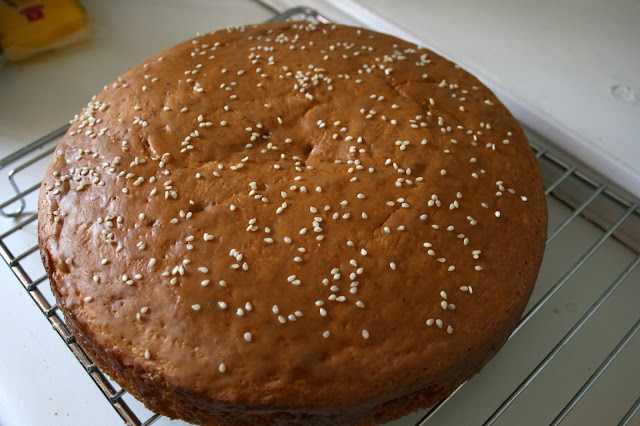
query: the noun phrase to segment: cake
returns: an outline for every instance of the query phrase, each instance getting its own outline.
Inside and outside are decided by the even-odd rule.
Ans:
[[[56,150],[41,187],[39,202],[39,238],[41,254],[56,300],[74,337],[100,369],[155,412],[199,424],[367,424],[383,422],[432,405],[479,371],[498,351],[520,319],[534,285],[543,254],[546,229],[546,203],[537,162],[520,127],[496,96],[468,72],[426,49],[383,34],[345,26],[287,22],[224,29],[183,42],[131,69],[93,98],[73,122]]]

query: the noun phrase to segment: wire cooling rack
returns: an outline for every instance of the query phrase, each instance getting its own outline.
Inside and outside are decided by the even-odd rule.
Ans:
[[[640,212],[638,204],[610,188],[591,172],[562,159],[555,148],[533,131],[525,129],[542,171],[549,208],[549,230],[545,257],[537,284],[524,316],[505,346],[480,375],[431,408],[401,420],[402,424],[456,423],[456,412],[473,410],[474,423],[492,423],[516,424],[510,420],[510,412],[527,413],[527,407],[539,406],[531,424],[556,424],[567,421],[572,424],[627,424],[640,421],[636,416],[640,408],[640,372],[633,348],[640,346],[640,340],[636,335],[640,325]],[[66,325],[48,285],[48,279],[39,257],[37,241],[37,197],[40,181],[32,176],[43,176],[59,138],[69,129],[67,124],[0,161],[0,188],[4,197],[0,205],[0,215],[11,219],[8,229],[0,230],[0,254],[41,311],[123,420],[130,425],[150,425],[161,417],[151,412],[101,372],[76,342]],[[276,16],[272,20],[296,19],[329,22],[313,10],[299,6]],[[605,397],[607,420],[603,423],[594,417],[593,403]],[[606,395],[614,393],[615,401],[607,400]],[[503,377],[497,386],[491,380]],[[509,358],[518,360],[516,368]],[[487,386],[492,386],[492,392],[486,392]],[[611,418],[612,411],[619,418]]]

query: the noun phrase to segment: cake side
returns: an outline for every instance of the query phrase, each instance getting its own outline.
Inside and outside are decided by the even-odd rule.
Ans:
[[[431,52],[382,34],[340,26],[281,23],[225,30],[182,43],[132,69],[97,96],[74,122],[57,150],[41,190],[39,218],[41,252],[58,303],[72,329],[100,367],[157,412],[201,423],[223,416],[227,422],[307,418],[349,421],[397,417],[416,407],[435,402],[480,369],[502,345],[520,317],[535,282],[544,247],[546,206],[537,164],[519,126],[493,94],[469,74]]]

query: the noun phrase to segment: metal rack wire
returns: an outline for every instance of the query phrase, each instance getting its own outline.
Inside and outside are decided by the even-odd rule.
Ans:
[[[548,306],[549,302],[590,260],[603,247],[613,241],[632,254],[632,259],[583,314],[544,356],[495,408],[484,423],[493,425],[521,397],[523,393],[575,337],[598,313],[600,309],[630,277],[640,271],[640,211],[637,203],[624,197],[593,177],[591,173],[561,159],[553,148],[537,143],[540,137],[528,129],[528,134],[543,174],[548,201],[561,206],[562,215],[550,209],[550,228],[546,246],[565,235],[577,221],[587,222],[599,232],[598,238],[567,263],[560,277],[547,282],[542,277],[536,285],[544,294],[535,295],[522,320],[509,339],[514,338]],[[0,215],[12,219],[12,226],[0,233],[0,254],[41,311],[123,420],[130,425],[150,425],[161,417],[149,412],[98,369],[76,342],[66,325],[48,288],[48,280],[38,256],[37,233],[37,192],[41,182],[28,180],[26,171],[44,171],[59,139],[69,129],[67,124],[0,161],[0,176],[13,192],[0,205]],[[636,336],[640,325],[640,317],[635,322],[565,404],[550,423],[556,426],[566,418]],[[329,22],[313,10],[299,6],[277,16],[271,20],[300,19]],[[463,385],[449,397],[436,404],[417,418],[417,423],[423,425],[434,418],[449,403],[456,404],[455,399]],[[636,399],[620,416],[619,425],[629,424],[640,409],[640,395],[635,395]]]

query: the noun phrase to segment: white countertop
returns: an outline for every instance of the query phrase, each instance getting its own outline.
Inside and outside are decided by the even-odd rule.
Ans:
[[[562,131],[573,142],[563,148],[640,197],[640,155],[640,57],[636,44],[640,43],[640,3],[631,0],[610,2],[545,0],[534,2],[496,0],[481,2],[418,1],[392,2],[374,0],[356,2],[328,0],[303,2],[326,10],[328,14],[361,8],[366,3],[368,10],[359,9],[359,19],[340,17],[342,21],[355,22],[365,20],[373,27],[419,40],[474,72],[515,105],[517,116],[539,121],[542,131]],[[94,36],[91,40],[75,47],[45,55],[21,64],[6,64],[0,71],[0,158],[65,123],[111,80],[151,54],[195,34],[230,25],[261,22],[273,14],[252,1],[225,2],[221,0],[155,1],[114,1],[82,0],[93,21]],[[8,426],[40,424],[59,425],[78,424],[122,425],[121,420],[67,349],[4,264],[0,262],[0,305],[4,318],[0,336],[0,424]],[[631,88],[626,101],[614,96],[611,90],[616,85]],[[401,25],[392,26],[379,20],[381,16]],[[0,230],[10,226],[10,221],[1,219]],[[87,384],[78,392],[78,382]]]

